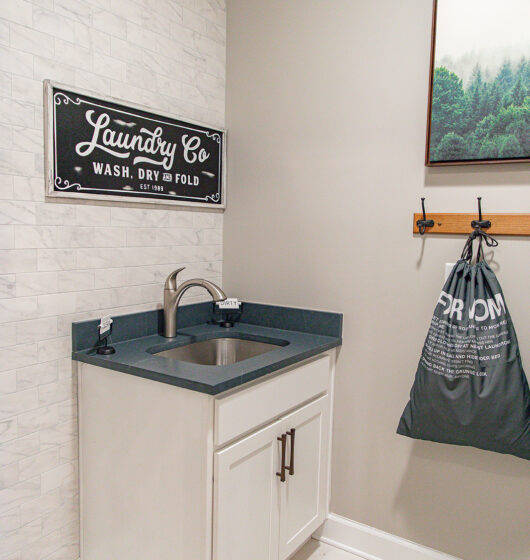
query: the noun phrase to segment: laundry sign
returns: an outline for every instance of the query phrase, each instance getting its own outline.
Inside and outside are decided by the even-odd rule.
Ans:
[[[45,81],[45,135],[47,192],[48,196],[114,200],[133,199],[138,202],[165,203],[224,208],[225,131],[182,120],[107,98],[96,97],[92,94],[48,81]]]

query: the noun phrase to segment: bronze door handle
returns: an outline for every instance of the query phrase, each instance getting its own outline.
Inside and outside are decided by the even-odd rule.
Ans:
[[[289,475],[294,475],[294,465],[295,443],[295,428],[290,429],[292,430],[287,431],[287,435],[289,435],[291,439],[290,454],[290,465],[287,467],[289,471]]]
[[[285,482],[286,479],[285,472],[287,468],[285,464],[286,454],[287,435],[282,433],[282,436],[276,439],[281,442],[281,471],[275,474],[280,477],[280,482]]]

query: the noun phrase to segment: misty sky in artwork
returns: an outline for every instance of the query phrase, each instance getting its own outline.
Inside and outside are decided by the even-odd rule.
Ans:
[[[485,79],[493,78],[504,61],[508,60],[517,65],[523,56],[530,58],[530,0],[438,0],[438,7],[436,39],[435,66],[445,66],[456,73],[463,79],[465,87],[474,67],[479,63],[485,74]]]

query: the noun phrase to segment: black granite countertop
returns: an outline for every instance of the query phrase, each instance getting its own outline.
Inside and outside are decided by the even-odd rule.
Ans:
[[[163,317],[160,310],[114,317],[112,343],[117,352],[111,355],[100,355],[95,352],[98,344],[97,329],[98,320],[73,323],[73,359],[79,361],[213,395],[217,394],[313,356],[340,345],[342,332],[342,314],[249,303],[244,303],[240,320],[232,328],[223,328],[211,322],[212,304],[205,303],[179,307],[179,327],[176,339],[167,339],[160,335]],[[229,337],[281,344],[278,348],[257,356],[227,366],[210,366],[191,363],[153,355],[171,348],[218,337]]]

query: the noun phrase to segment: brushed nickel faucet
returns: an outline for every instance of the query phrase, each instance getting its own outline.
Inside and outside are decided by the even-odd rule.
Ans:
[[[196,286],[205,288],[210,294],[214,302],[222,301],[226,299],[226,295],[218,286],[207,280],[203,279],[193,279],[182,282],[177,289],[176,276],[186,267],[182,267],[170,273],[166,280],[164,288],[164,337],[168,338],[172,338],[176,337],[177,329],[177,313],[179,304],[184,292],[188,289]]]

